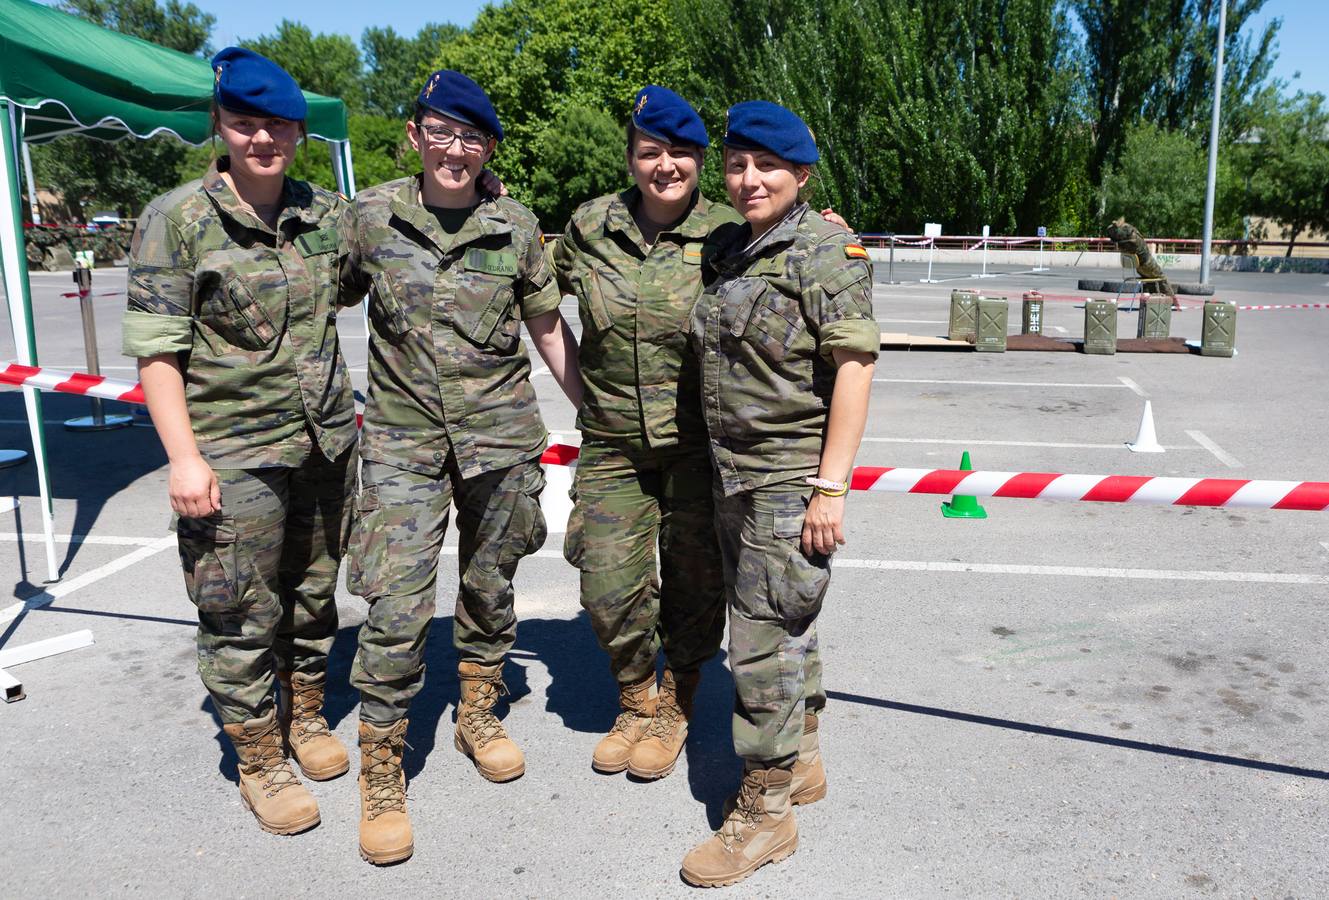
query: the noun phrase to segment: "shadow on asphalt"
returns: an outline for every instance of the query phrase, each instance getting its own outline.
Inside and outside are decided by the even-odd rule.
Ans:
[[[70,529],[73,534],[91,534],[107,501],[145,475],[165,465],[167,459],[153,428],[134,426],[103,432],[71,432],[57,424],[47,424],[44,431],[50,487],[54,498],[75,500],[75,517]],[[15,519],[21,529],[41,537],[41,521],[35,463],[31,456],[24,464],[0,471],[0,495],[30,498],[23,506],[30,514]],[[8,424],[0,424],[0,447],[32,451],[22,394],[18,391],[0,392],[0,420]],[[21,600],[43,592],[45,568],[41,553],[23,553],[24,542],[20,542],[20,570],[12,594]],[[90,414],[88,399],[50,393],[42,395],[42,416],[46,423],[55,423]],[[68,543],[57,569],[63,575],[82,548],[82,544]],[[128,414],[134,407],[108,400],[104,405],[105,413]],[[163,536],[170,511],[162,496]]]
[[[1325,771],[1152,743],[1022,722],[932,707],[923,706],[836,691],[827,691],[829,700],[852,703],[951,720],[1127,749],[1301,777],[1329,780],[1329,772]]]

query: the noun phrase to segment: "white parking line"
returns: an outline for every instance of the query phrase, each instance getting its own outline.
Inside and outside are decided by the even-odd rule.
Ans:
[[[1014,441],[967,439],[898,438],[884,437],[865,437],[861,440],[866,443],[934,444],[939,445],[980,446],[1037,447],[1049,448],[1119,450],[1125,447],[1125,443],[1110,443],[1106,444],[1063,442]],[[1165,450],[1198,450],[1206,448],[1194,446],[1166,446]]]
[[[874,378],[873,382],[888,383],[919,384],[940,384],[982,386],[1023,387],[1055,387],[1078,388],[1106,388],[1117,389],[1129,387],[1125,384],[1101,383],[1040,382],[1028,381],[990,381],[968,380],[920,379],[894,378]]]
[[[832,558],[832,567],[963,574],[1025,575],[1122,579],[1314,585],[1329,585],[1329,575],[1292,573],[1234,572],[1195,570],[1132,569],[1127,568],[968,563],[943,561],[917,561]]]
[[[1125,386],[1141,397],[1148,398],[1149,394],[1137,383],[1128,377],[1122,376],[1118,376],[1118,380]]]
[[[55,600],[119,572],[176,545],[176,535],[169,535],[158,539],[128,554],[73,578],[51,586],[40,593],[25,600],[22,606],[28,609],[40,608],[49,604]],[[4,609],[4,615],[9,615],[16,610],[17,605]]]
[[[1197,430],[1185,430],[1186,434],[1217,458],[1220,462],[1229,467],[1236,468],[1242,465],[1240,461],[1220,447],[1203,433]]]
[[[58,543],[127,546],[152,546],[162,538],[125,536],[55,534],[52,539]],[[44,539],[43,535],[30,533],[0,532],[0,542],[18,542],[41,543]]]

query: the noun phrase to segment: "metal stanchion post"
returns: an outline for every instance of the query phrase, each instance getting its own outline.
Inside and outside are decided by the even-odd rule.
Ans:
[[[88,374],[96,377],[100,374],[94,313],[91,299],[92,265],[91,252],[80,252],[76,261],[73,278],[78,290]],[[90,416],[71,418],[64,423],[67,430],[76,431],[97,431],[121,428],[132,424],[132,416],[119,414],[105,416],[102,399],[90,398],[92,412]]]
[[[893,273],[894,261],[895,237],[892,233],[889,237],[890,241],[889,256],[888,284],[896,284]]]

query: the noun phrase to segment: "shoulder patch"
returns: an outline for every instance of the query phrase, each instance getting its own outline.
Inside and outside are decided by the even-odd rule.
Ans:
[[[851,243],[844,246],[844,254],[846,258],[855,259],[869,259],[868,251],[861,244]]]

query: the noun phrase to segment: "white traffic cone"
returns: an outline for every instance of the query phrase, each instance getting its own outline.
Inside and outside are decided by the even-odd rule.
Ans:
[[[1146,400],[1144,410],[1135,441],[1126,445],[1131,452],[1144,453],[1161,453],[1166,451],[1157,441],[1151,402]]]

